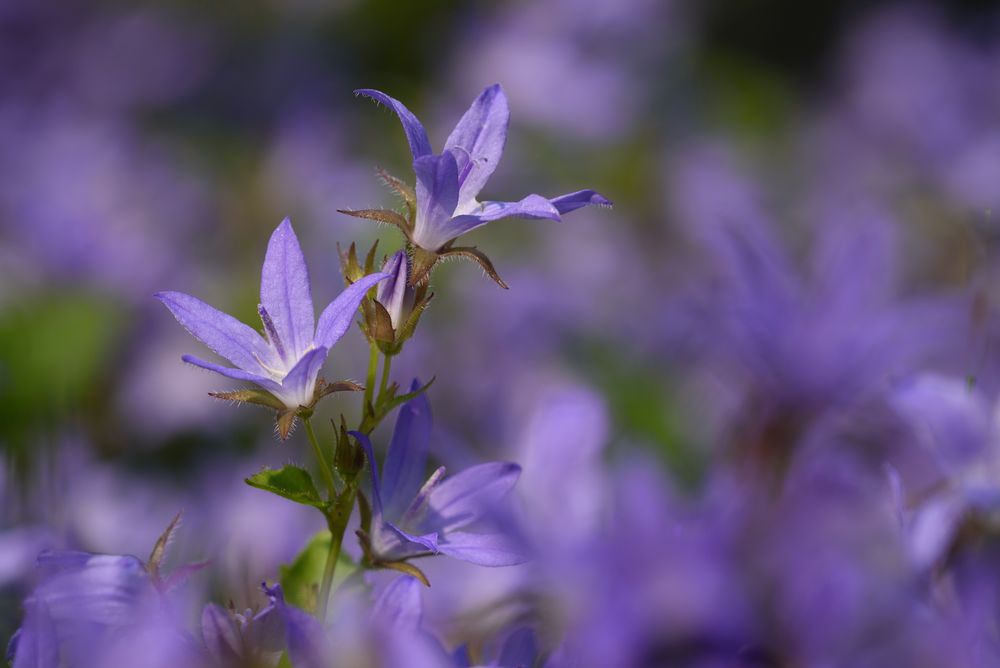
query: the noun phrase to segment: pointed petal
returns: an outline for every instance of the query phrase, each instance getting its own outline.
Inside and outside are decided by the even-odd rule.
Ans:
[[[459,528],[477,520],[492,511],[498,502],[512,490],[520,474],[520,465],[508,462],[491,462],[469,468],[445,480],[432,491],[429,498],[430,514],[422,524],[422,529],[442,531]]]
[[[414,161],[414,169],[416,176],[416,188],[417,210],[412,239],[416,244],[428,250],[436,250],[455,235],[449,234],[446,228],[454,213],[458,202],[458,170],[455,157],[451,151],[446,151],[440,155],[428,155]]]
[[[251,382],[276,395],[280,393],[281,389],[281,385],[269,378],[257,374],[245,372],[241,370],[223,366],[205,361],[190,355],[185,355],[181,357],[183,361],[198,367],[218,373],[229,378]]]
[[[550,200],[551,204],[557,209],[560,214],[564,214],[586,206],[594,205],[605,207],[610,207],[614,204],[608,199],[596,191],[587,189],[563,195]]]
[[[391,442],[387,453],[382,479],[387,517],[400,517],[423,484],[432,426],[432,416],[430,404],[424,392],[402,406],[398,414]],[[414,380],[410,391],[420,389],[419,381]]]
[[[262,270],[260,295],[261,303],[271,318],[284,346],[289,360],[297,359],[312,343],[315,324],[315,317],[308,272],[302,250],[289,220],[286,218],[276,229],[270,238]]]
[[[411,576],[399,576],[380,592],[374,603],[371,615],[372,620],[378,629],[417,631],[420,627],[422,616],[421,585],[417,579]]]
[[[372,89],[359,89],[354,91],[355,94],[365,96],[393,110],[397,115],[402,125],[414,159],[432,153],[430,143],[424,128],[418,119],[399,101],[379,91]]]
[[[249,326],[189,295],[177,292],[160,292],[155,295],[171,312],[174,316],[189,332],[212,350],[243,370],[250,373],[264,373],[258,359],[269,360],[273,354],[267,344],[257,332]]]
[[[393,533],[402,541],[402,545],[398,548],[401,554],[392,553],[394,558],[402,558],[426,552],[438,553],[438,534],[434,532],[420,535],[412,534],[404,530],[392,522],[385,522],[384,526]]]
[[[362,448],[368,458],[371,476],[372,492],[372,500],[374,515],[380,522],[383,514],[383,507],[381,490],[377,464],[370,439],[362,433],[357,431],[350,431],[349,434],[355,438]]]
[[[502,534],[479,534],[453,531],[446,534],[443,540],[438,543],[439,552],[457,559],[479,565],[492,567],[509,566],[524,563],[529,559],[512,539]]]
[[[282,381],[280,398],[284,399],[289,408],[309,405],[312,401],[318,374],[328,355],[328,348],[320,347],[309,351],[302,357],[288,373]]]
[[[473,203],[496,168],[502,155],[506,139],[510,113],[506,97],[498,83],[484,90],[476,99],[460,120],[446,141],[445,150],[453,149],[457,162],[460,187],[459,203]]]
[[[451,239],[490,222],[509,217],[517,217],[535,219],[547,219],[560,221],[561,217],[557,208],[545,198],[536,194],[532,194],[516,202],[491,201],[479,203],[474,203],[471,209],[463,209],[464,214],[452,218],[443,225],[439,235]]]
[[[348,287],[329,304],[320,316],[316,332],[315,345],[328,348],[332,348],[350,326],[362,300],[369,289],[381,281],[389,278],[389,274],[379,273],[372,273],[360,279]]]

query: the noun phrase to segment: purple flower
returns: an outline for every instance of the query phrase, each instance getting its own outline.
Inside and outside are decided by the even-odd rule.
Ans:
[[[234,379],[252,382],[268,394],[255,396],[234,392],[218,396],[262,403],[292,416],[301,408],[310,408],[331,386],[317,384],[318,375],[331,347],[343,336],[368,289],[389,276],[382,273],[375,273],[358,280],[327,306],[316,324],[307,268],[302,251],[289,220],[285,219],[271,236],[262,270],[259,312],[267,338],[261,336],[249,326],[191,296],[176,292],[161,292],[156,295],[190,333],[234,364],[236,368],[222,366],[188,355],[183,356],[184,361]],[[287,437],[287,430],[282,427],[282,436]]]
[[[195,653],[193,640],[182,631],[171,611],[167,594],[205,564],[195,564],[183,567],[163,578],[160,569],[169,540],[179,521],[178,515],[161,537],[147,562],[130,555],[104,555],[72,551],[46,551],[38,557],[40,583],[24,603],[25,615],[23,626],[12,640],[8,650],[15,668],[55,668],[62,665],[115,667],[129,665],[127,657],[135,658],[137,649],[143,642],[155,642],[159,648],[157,657],[166,662],[149,665],[171,665],[167,657],[191,659]]]
[[[415,303],[415,293],[413,288],[407,284],[407,277],[408,271],[406,255],[404,251],[399,251],[385,261],[382,267],[382,272],[389,275],[390,279],[378,285],[376,295],[378,302],[383,305],[388,313],[393,329],[398,330],[405,322]]]
[[[509,217],[561,220],[561,215],[588,205],[611,206],[609,200],[593,190],[583,190],[550,199],[536,194],[531,194],[517,202],[479,201],[478,196],[497,167],[505,145],[509,120],[508,100],[497,83],[485,89],[476,99],[448,137],[442,154],[434,154],[425,130],[417,118],[399,101],[377,90],[359,89],[355,93],[369,97],[393,110],[401,121],[411,150],[416,178],[415,191],[409,191],[397,183],[390,182],[407,200],[412,212],[412,221],[404,221],[400,215],[388,221],[398,225],[415,248],[415,265],[410,282],[417,283],[424,279],[440,255],[452,254],[475,259],[499,282],[488,260],[473,248],[451,247],[454,240],[462,234],[493,221]]]
[[[509,537],[499,532],[475,533],[462,530],[489,515],[514,486],[520,474],[520,466],[507,462],[492,462],[474,466],[446,480],[444,467],[437,468],[425,482],[424,476],[432,425],[430,404],[422,393],[401,408],[385,462],[385,469],[380,479],[371,443],[363,433],[351,432],[366,451],[371,467],[373,517],[366,547],[367,557],[377,564],[395,564],[414,557],[444,554],[462,560],[486,566],[503,566],[523,563],[525,557]],[[420,386],[415,380],[411,390],[415,391]]]
[[[216,664],[223,667],[272,665],[278,662],[279,653],[284,650],[284,630],[281,618],[274,603],[255,613],[248,609],[241,614],[210,603],[203,608],[201,619],[202,638],[206,650]]]
[[[378,344],[383,353],[390,356],[398,353],[404,344],[412,335],[424,311],[434,295],[429,292],[426,282],[415,286],[408,281],[410,273],[410,261],[405,251],[401,250],[385,260],[381,271],[391,277],[378,285],[375,302],[362,304],[365,317],[365,330]],[[345,257],[345,275],[349,280],[367,270],[361,268],[354,257],[353,250]]]

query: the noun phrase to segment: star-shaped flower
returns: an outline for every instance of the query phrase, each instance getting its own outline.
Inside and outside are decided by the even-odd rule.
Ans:
[[[490,462],[474,466],[446,479],[445,468],[440,467],[425,480],[424,475],[432,429],[430,404],[423,392],[401,407],[385,462],[385,470],[380,478],[370,441],[364,434],[352,432],[364,449],[369,459],[372,479],[372,518],[370,535],[362,537],[368,558],[379,565],[393,567],[410,558],[439,554],[486,566],[513,565],[525,561],[525,557],[511,537],[498,531],[471,532],[466,529],[493,514],[502,500],[513,488],[520,474],[520,466],[509,462]],[[412,391],[419,389],[419,382],[413,381]]]
[[[477,198],[496,168],[503,153],[510,115],[507,99],[498,83],[484,90],[471,105],[449,136],[441,153],[433,153],[426,131],[417,118],[399,101],[377,90],[363,89],[355,91],[392,109],[400,119],[411,150],[417,185],[414,190],[394,178],[384,175],[388,184],[404,197],[410,212],[409,220],[392,211],[375,209],[342,211],[349,214],[394,224],[402,230],[412,246],[414,263],[411,281],[414,285],[424,280],[440,256],[453,255],[477,260],[492,278],[505,288],[487,257],[473,247],[457,247],[452,244],[462,234],[493,221],[509,217],[561,220],[561,215],[588,205],[611,206],[611,201],[593,190],[583,190],[553,198],[532,194],[516,202],[481,201]]]
[[[221,393],[215,396],[267,405],[279,411],[279,432],[286,438],[295,416],[300,410],[312,408],[321,397],[333,391],[360,388],[352,383],[327,384],[317,378],[330,349],[348,329],[367,291],[389,275],[375,272],[356,281],[327,306],[316,323],[307,267],[302,251],[289,220],[285,219],[271,236],[262,270],[259,312],[266,337],[247,325],[191,296],[177,292],[161,292],[156,295],[188,331],[214,351],[234,364],[235,368],[208,362],[187,354],[184,361],[234,379],[252,382],[264,391]]]

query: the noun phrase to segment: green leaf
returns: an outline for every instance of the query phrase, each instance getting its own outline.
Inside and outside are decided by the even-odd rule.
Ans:
[[[308,471],[293,465],[287,465],[280,470],[266,469],[246,479],[246,483],[252,486],[275,494],[300,504],[307,505],[322,509],[326,508],[327,504],[320,496]]]
[[[287,601],[296,606],[309,611],[315,611],[317,607],[317,596],[326,560],[331,544],[331,534],[327,529],[316,534],[290,565],[280,567],[280,581]],[[332,587],[333,591],[359,567],[342,551],[338,561]]]

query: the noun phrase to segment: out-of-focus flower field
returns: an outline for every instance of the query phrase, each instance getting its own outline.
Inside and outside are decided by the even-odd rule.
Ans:
[[[182,645],[210,667],[269,666],[736,667],[1000,666],[1000,9],[987,2],[937,3],[643,0],[480,1],[278,0],[259,2],[0,0],[0,647],[21,628],[8,657],[13,668],[197,666],[174,652]],[[413,184],[414,162],[396,114],[351,91],[373,87],[401,101],[422,121],[437,151],[476,95],[498,82],[511,108],[503,157],[482,193],[503,202],[536,193],[564,214],[556,195],[593,187],[615,205],[575,210],[562,221],[505,219],[471,231],[460,242],[486,253],[509,290],[501,289],[476,262],[439,262],[427,288],[435,295],[390,370],[401,391],[433,379],[431,386],[361,437],[338,436],[341,416],[361,412],[361,392],[337,392],[315,407],[316,432],[355,448],[358,490],[364,504],[350,516],[329,616],[314,595],[288,591],[327,526],[313,508],[275,497],[244,482],[263,467],[317,467],[303,427],[280,439],[272,411],[210,398],[243,385],[180,360],[189,354],[219,363],[153,296],[165,290],[189,293],[261,331],[257,293],[271,232],[288,216],[303,249],[318,313],[345,289],[340,252],[379,243],[374,271],[404,243],[399,230],[337,211],[400,207],[376,167]],[[511,492],[472,513],[524,556],[494,565],[459,554],[460,526],[429,495],[502,461],[482,488],[518,478]],[[352,325],[329,354],[322,377],[367,383],[370,332]],[[171,619],[147,624],[131,598],[145,577]],[[162,571],[183,574],[167,587],[153,545],[182,510]],[[403,491],[430,503],[430,518],[404,514]],[[261,630],[281,613],[275,648]],[[317,644],[306,654],[292,639],[308,632]],[[440,464],[446,482],[422,483]],[[46,622],[26,621],[26,611],[44,609]],[[381,481],[369,475],[374,460],[384,461]]]

